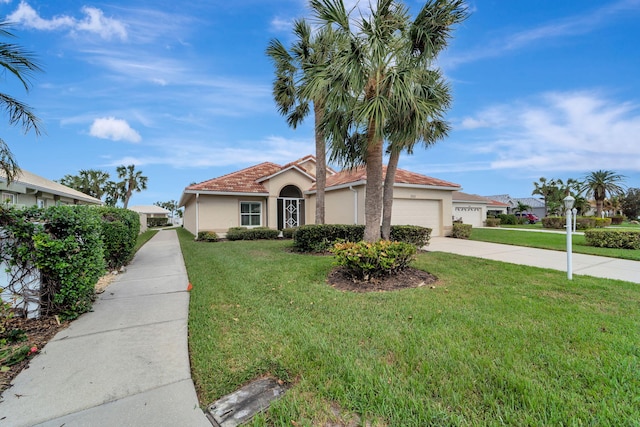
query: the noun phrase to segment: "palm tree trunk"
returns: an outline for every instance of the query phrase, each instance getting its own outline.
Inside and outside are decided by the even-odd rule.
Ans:
[[[375,124],[370,123],[367,134],[366,167],[365,223],[364,240],[372,243],[378,241],[381,235],[380,232],[382,212],[383,180],[382,168],[383,152],[383,140],[376,136]]]
[[[315,220],[315,224],[325,224],[325,197],[326,175],[326,146],[324,133],[320,125],[322,121],[324,113],[324,106],[322,103],[314,102],[315,127],[316,161],[316,199]]]
[[[603,217],[602,216],[603,207],[604,203],[604,199],[602,199],[596,198],[596,216],[599,218]]]
[[[382,234],[382,238],[386,240],[390,240],[390,235],[392,212],[393,196],[395,177],[399,161],[400,150],[391,150],[391,152],[387,167],[386,174],[384,182],[383,197]]]

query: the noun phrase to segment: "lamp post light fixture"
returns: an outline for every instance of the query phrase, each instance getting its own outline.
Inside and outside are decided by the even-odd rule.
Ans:
[[[578,212],[577,208],[574,207],[572,210],[573,220],[573,232],[575,233],[577,230],[577,212]]]
[[[572,221],[571,222],[572,214],[572,209],[574,205],[575,200],[572,196],[568,195],[563,200],[564,205],[565,209],[566,223],[567,246],[566,250],[567,254],[567,276],[568,280],[572,280],[572,233],[571,229]]]

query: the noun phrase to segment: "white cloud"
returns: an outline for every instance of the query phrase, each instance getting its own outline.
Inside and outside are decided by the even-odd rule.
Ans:
[[[141,141],[142,139],[139,133],[132,128],[130,126],[125,120],[119,119],[112,117],[108,117],[106,118],[101,118],[95,119],[90,129],[90,135],[95,137],[117,141],[123,140],[136,143]]]
[[[74,32],[85,32],[97,34],[103,39],[108,40],[115,37],[125,41],[127,37],[127,32],[124,24],[112,18],[105,17],[103,12],[99,9],[91,7],[83,7],[82,11],[86,16],[82,19],[78,19],[65,15],[57,16],[50,19],[42,18],[34,8],[24,1],[21,1],[17,9],[5,18],[9,21],[18,23],[30,28],[49,31],[61,29],[68,29]]]
[[[490,155],[491,169],[512,169],[517,168],[545,170],[585,171],[603,169],[640,171],[640,146],[637,142],[637,137],[640,133],[640,106],[630,103],[612,101],[594,92],[555,92],[545,94],[534,100],[492,107],[479,113],[474,117],[466,117],[461,122],[463,129],[471,129],[482,134],[479,142],[467,143],[467,149],[479,154]]]

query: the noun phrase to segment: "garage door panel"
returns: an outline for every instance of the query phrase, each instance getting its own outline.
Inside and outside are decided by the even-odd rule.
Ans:
[[[441,215],[441,202],[436,200],[402,199],[396,199],[393,204],[391,224],[398,225],[414,225],[431,228],[432,230],[432,236],[440,236],[442,233],[441,226],[442,222]]]
[[[483,227],[483,211],[481,207],[467,206],[454,206],[454,213],[453,215],[455,219],[461,218],[464,224],[470,224],[474,227]]]

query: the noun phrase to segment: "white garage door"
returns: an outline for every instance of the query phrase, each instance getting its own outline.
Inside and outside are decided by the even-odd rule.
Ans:
[[[481,207],[467,206],[469,205],[461,206],[454,206],[453,214],[454,218],[461,218],[464,224],[470,224],[474,227],[483,227],[483,211]]]
[[[395,199],[393,203],[392,214],[392,224],[397,225],[414,225],[432,228],[431,236],[438,236],[442,235],[442,231],[441,226],[442,222],[441,217],[441,202],[436,200]]]

